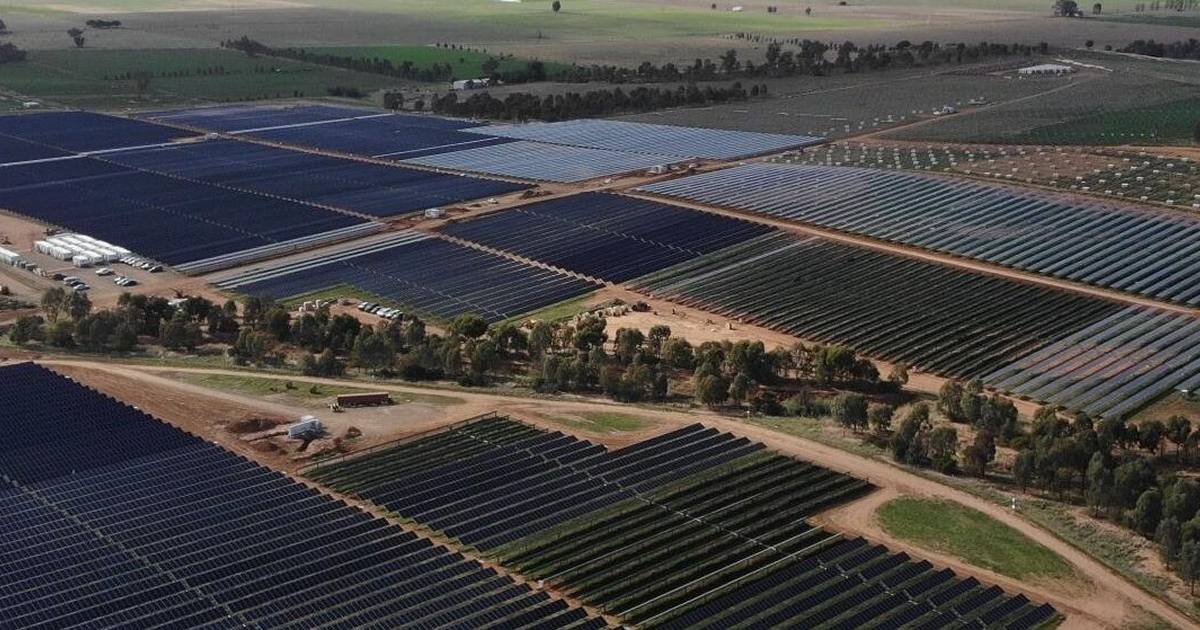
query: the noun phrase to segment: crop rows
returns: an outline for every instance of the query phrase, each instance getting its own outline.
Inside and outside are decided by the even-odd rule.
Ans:
[[[903,361],[927,371],[961,377],[982,376],[1027,353],[1097,322],[1122,309],[1117,303],[1031,285],[818,239],[779,234],[767,235],[676,266],[638,280],[634,287],[650,294],[822,342],[842,344],[885,359]]]
[[[935,571],[931,565],[859,540],[847,540],[808,523],[805,518],[870,490],[869,483],[779,455],[763,455],[736,462],[645,497],[626,502],[621,509],[577,521],[504,549],[504,562],[640,626],[669,628],[868,627],[898,628],[906,623],[973,624],[1021,626],[1021,619],[1046,620],[1055,615],[1053,608],[1035,606],[1022,596],[1008,597],[998,587],[986,587],[972,579],[960,580],[949,570]]]
[[[1190,214],[1078,202],[1046,193],[1021,191],[992,185],[875,169],[777,164],[753,164],[642,187],[647,192],[751,211],[966,257],[1079,282],[1186,304],[1200,304],[1200,220]]]
[[[555,432],[549,433],[504,419],[491,419],[472,423],[441,434],[351,460],[315,469],[309,476],[339,490],[370,500],[401,516],[421,522],[480,549],[490,549],[559,524],[682,477],[748,455],[762,446],[695,425],[611,453],[601,446]]]

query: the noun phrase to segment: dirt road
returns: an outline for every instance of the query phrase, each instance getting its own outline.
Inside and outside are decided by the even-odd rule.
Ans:
[[[544,419],[547,415],[593,411],[634,413],[652,420],[654,426],[639,432],[614,436],[581,432],[585,437],[617,446],[697,421],[762,442],[773,449],[870,480],[884,491],[826,515],[832,525],[891,544],[866,515],[873,514],[875,505],[894,494],[910,494],[951,500],[988,514],[1062,556],[1082,579],[1078,581],[1027,584],[921,550],[916,553],[958,570],[1053,603],[1068,616],[1067,627],[1123,627],[1140,618],[1138,608],[1148,611],[1178,627],[1198,627],[1195,623],[1158,598],[1151,596],[1083,552],[1005,508],[883,462],[848,453],[835,448],[707,412],[690,413],[641,409],[604,401],[559,399],[549,400],[508,397],[492,393],[455,391],[453,395],[465,402],[455,409],[463,418],[480,411],[494,410],[556,429],[563,428]],[[196,368],[187,369],[66,360],[48,360],[43,362],[50,367],[98,372],[131,380],[135,389],[178,388],[179,384],[155,374],[162,372],[245,375],[240,371]],[[261,373],[260,377],[330,385],[354,385],[349,381]],[[376,384],[376,389],[414,394],[430,393],[431,389],[397,384]],[[207,390],[195,393],[229,403],[245,404],[245,396]]]

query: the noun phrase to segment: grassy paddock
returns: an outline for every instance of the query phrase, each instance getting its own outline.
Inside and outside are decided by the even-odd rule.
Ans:
[[[272,58],[252,58],[238,52],[215,49],[106,50],[100,49],[29,51],[27,61],[6,64],[0,76],[0,87],[29,96],[73,106],[98,108],[145,107],[154,105],[287,98],[302,94],[307,97],[326,97],[328,88],[336,86],[355,87],[366,92],[398,84],[397,80],[382,76]],[[138,71],[152,74],[146,92],[139,94],[134,81],[121,77]]]
[[[885,530],[891,535],[937,552],[956,556],[974,565],[1018,579],[1041,578],[1057,579],[1074,577],[1074,572],[1061,557],[1012,528],[978,511],[949,502],[913,497],[902,497],[889,501],[878,510],[878,517]]]
[[[568,427],[603,434],[610,434],[641,430],[655,424],[649,419],[626,414],[607,412],[584,412],[571,416],[545,416],[546,419]]]
[[[589,309],[595,300],[596,292],[591,292],[582,296],[566,300],[546,307],[540,310],[512,317],[504,321],[507,323],[520,324],[528,320],[534,320],[552,322],[558,322],[567,320]]]

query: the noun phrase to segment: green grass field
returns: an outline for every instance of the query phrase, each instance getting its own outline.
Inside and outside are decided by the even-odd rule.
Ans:
[[[390,61],[397,67],[407,60],[417,69],[427,69],[436,64],[441,65],[450,64],[453,68],[455,79],[471,79],[483,76],[482,64],[490,58],[495,57],[499,60],[498,72],[503,73],[524,70],[531,59],[505,56],[499,53],[492,54],[474,50],[457,50],[427,46],[380,45],[375,46],[317,47],[304,48],[308,52],[354,58],[381,59]],[[547,74],[551,75],[570,66],[564,64],[543,60],[546,66]]]
[[[725,10],[712,11],[706,1],[685,5],[633,0],[566,0],[557,14],[551,10],[551,0],[524,0],[520,2],[501,2],[497,0],[347,0],[327,7],[347,10],[368,11],[411,16],[416,20],[451,24],[458,23],[475,27],[482,25],[494,30],[527,32],[541,30],[549,36],[603,36],[630,39],[689,36],[744,32],[797,35],[806,30],[895,26],[884,20],[872,20],[853,16],[823,15],[818,4],[813,16],[805,17],[800,10],[768,14],[762,6],[741,12],[729,12],[730,3],[721,3]],[[201,0],[93,0],[86,3],[88,13],[146,12],[187,8],[227,11],[229,6]],[[12,8],[24,10],[39,10],[39,5],[27,1]],[[251,8],[255,0],[246,0],[244,7]],[[945,6],[949,0],[930,0]],[[1017,0],[1023,4],[1032,0]]]
[[[1154,144],[1192,144],[1195,127],[1200,121],[1200,99],[1187,99],[1138,108],[1104,112],[1039,128],[1004,140],[1021,143],[1089,145]]]
[[[569,416],[545,416],[550,420],[571,428],[584,430],[602,434],[612,434],[640,430],[653,424],[650,420],[640,417],[622,413],[600,412],[583,412]]]
[[[885,530],[891,535],[937,552],[956,556],[971,564],[1019,579],[1040,578],[1060,579],[1074,577],[1074,572],[1061,557],[1008,526],[978,511],[948,502],[914,497],[902,497],[891,500],[881,507],[877,514]]]
[[[107,50],[81,50],[30,51],[26,61],[4,65],[0,77],[0,87],[34,98],[71,106],[113,109],[124,107],[144,107],[148,105],[286,98],[301,94],[308,97],[326,96],[329,86],[355,87],[365,92],[397,84],[396,80],[381,76],[276,59],[251,58],[237,52],[217,49]],[[134,81],[124,77],[139,71],[152,74],[146,93],[138,94]]]

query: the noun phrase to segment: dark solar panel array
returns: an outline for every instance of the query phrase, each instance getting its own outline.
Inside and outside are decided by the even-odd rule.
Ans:
[[[319,258],[291,263],[282,267],[251,272],[220,283],[223,288],[280,299],[309,293],[340,285],[349,285],[393,301],[423,315],[451,319],[461,314],[474,313],[490,321],[498,321],[533,311],[596,290],[599,285],[568,275],[443,240],[410,233],[397,233],[396,240],[339,255],[323,255]]]
[[[46,147],[72,152],[102,151],[164,143],[180,138],[195,136],[195,133],[147,122],[88,112],[47,112],[45,113],[0,116],[0,137],[16,138]]]
[[[493,548],[620,501],[673,480],[762,449],[762,445],[697,424],[611,453],[601,446],[556,432],[547,432],[501,418],[473,423],[435,436],[334,465],[317,468],[308,475],[337,489],[368,499],[400,515],[420,521],[483,550]]]
[[[91,157],[0,167],[0,208],[123,246],[141,255],[174,265],[183,264],[319,235],[373,226],[364,219],[303,203],[132,169]]]
[[[406,116],[385,116],[250,132],[253,137],[278,143],[362,156],[400,160],[447,152],[513,142],[513,140],[460,131],[456,125],[430,125],[427,118]]]
[[[106,156],[107,160],[131,167],[342,209],[379,217],[387,217],[523,190],[527,185],[350,160],[230,140],[217,140],[133,151]]]
[[[40,160],[63,157],[72,155],[68,152],[17,138],[0,135],[0,165],[29,161]]]
[[[382,116],[394,117],[406,126],[448,129],[458,129],[477,126],[476,122],[442,118],[433,116],[404,115],[377,109],[321,104],[301,104],[297,105],[235,105],[154,112],[142,115],[145,119],[221,132],[236,132],[254,129],[301,125],[345,119]]]
[[[773,231],[770,227],[737,219],[609,193],[585,193],[531,204],[470,221],[448,225],[443,231],[448,234],[607,281],[622,282]]]
[[[982,376],[1024,355],[1084,329],[1123,309],[1119,303],[843,244],[828,240],[779,233],[755,239],[669,268],[636,281],[639,288],[651,294],[818,341],[842,344],[881,358],[904,361],[923,370],[960,377]]]
[[[433,627],[510,628],[517,622],[550,628],[599,628],[605,623],[451,551],[179,430],[40,367],[24,364],[0,368],[0,433],[6,436],[0,447],[0,628],[126,627],[214,628]]]

